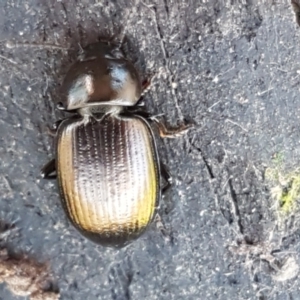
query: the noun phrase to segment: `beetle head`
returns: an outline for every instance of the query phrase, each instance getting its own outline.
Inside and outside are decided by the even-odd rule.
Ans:
[[[125,59],[121,50],[117,47],[107,42],[100,42],[90,45],[83,49],[80,53],[77,60],[67,73],[62,88],[64,96],[63,101],[59,103],[58,108],[65,110],[74,110],[91,106],[107,105],[134,106],[139,100],[141,93],[141,83],[137,71],[131,62]]]

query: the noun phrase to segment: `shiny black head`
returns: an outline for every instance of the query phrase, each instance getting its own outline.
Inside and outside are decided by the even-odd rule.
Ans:
[[[141,93],[141,81],[135,68],[131,62],[124,58],[122,51],[117,47],[108,42],[100,42],[89,45],[82,50],[78,56],[78,60],[73,64],[67,73],[62,86],[63,96],[63,101],[59,103],[58,108],[62,110],[75,110],[93,106],[98,106],[102,105],[111,106],[134,106],[139,100]]]

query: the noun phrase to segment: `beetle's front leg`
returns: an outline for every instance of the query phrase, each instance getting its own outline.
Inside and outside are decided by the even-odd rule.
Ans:
[[[150,117],[150,121],[151,119],[157,126],[158,127],[160,136],[164,138],[175,138],[181,136],[187,132],[187,131],[195,125],[191,124],[182,124],[177,127],[173,128],[167,128],[166,124],[162,120],[158,120],[157,117],[153,116],[155,117]]]
[[[55,159],[51,159],[47,164],[45,164],[41,170],[40,175],[41,173],[42,178],[47,179],[56,179],[57,175],[54,173],[56,172]]]

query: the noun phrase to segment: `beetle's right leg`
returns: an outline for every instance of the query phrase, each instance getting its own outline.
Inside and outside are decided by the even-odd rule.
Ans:
[[[158,128],[160,136],[164,138],[175,138],[183,135],[190,129],[194,127],[195,123],[184,123],[180,125],[177,127],[171,128],[167,128],[167,127],[164,121],[157,118],[159,116],[153,116],[148,113],[148,112],[141,110],[138,108],[132,107],[136,110],[128,110],[132,113],[139,116],[144,118],[151,122],[154,122]]]
[[[194,124],[183,124],[178,127],[174,128],[167,128],[164,122],[160,120],[159,120],[155,117],[150,117],[150,118],[157,126],[158,127],[160,136],[164,138],[175,138],[181,136],[187,132],[188,130],[194,126]]]
[[[47,179],[56,179],[56,176],[57,178],[55,171],[56,173],[55,159],[51,159],[46,165],[45,164],[41,170],[40,175],[41,173],[42,178]]]

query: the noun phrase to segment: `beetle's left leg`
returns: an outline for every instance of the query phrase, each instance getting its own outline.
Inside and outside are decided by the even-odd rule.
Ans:
[[[149,118],[158,126],[160,136],[164,138],[175,138],[181,136],[187,132],[188,130],[194,126],[195,125],[191,123],[189,124],[183,124],[175,128],[167,128],[167,127],[163,121],[156,119],[158,118],[154,116]]]
[[[163,163],[160,162],[160,170],[162,178],[166,181],[164,182],[166,182],[162,188],[161,192],[162,192],[163,195],[171,186],[173,181],[171,175]]]
[[[47,126],[47,130],[48,132],[51,136],[55,136],[57,132],[57,130],[60,124],[63,120],[63,119],[61,120],[57,120],[59,121],[54,122],[52,126]]]
[[[55,159],[51,159],[47,164],[43,166],[40,173],[43,178],[46,179],[56,179],[56,177],[57,177],[55,173],[56,171],[55,163]]]

